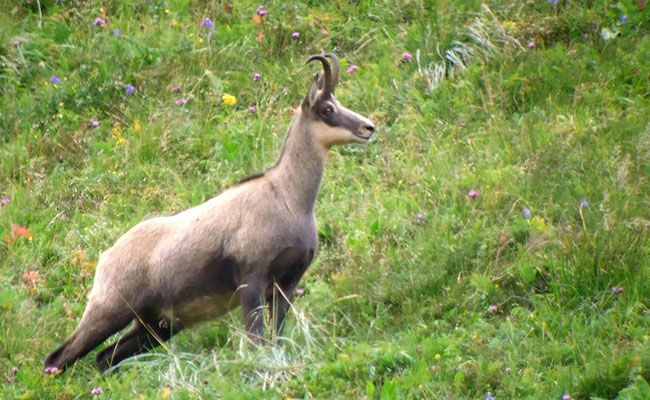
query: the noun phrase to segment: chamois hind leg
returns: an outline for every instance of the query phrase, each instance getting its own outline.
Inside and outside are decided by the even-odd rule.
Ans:
[[[178,324],[171,326],[161,325],[158,319],[153,316],[146,316],[134,319],[133,327],[115,342],[107,347],[97,354],[96,359],[97,366],[102,372],[113,366],[118,364],[125,359],[135,355],[149,351],[162,344],[184,328]]]
[[[45,359],[44,366],[46,370],[53,368],[63,371],[66,367],[85,355],[113,334],[123,329],[133,317],[133,313],[131,309],[125,305],[119,304],[108,304],[90,299],[78,326],[69,338],[58,348]]]

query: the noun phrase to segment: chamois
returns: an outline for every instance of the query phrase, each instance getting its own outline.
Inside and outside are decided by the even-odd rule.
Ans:
[[[144,220],[120,237],[112,247],[100,255],[87,304],[78,326],[69,338],[44,360],[45,373],[61,371],[132,322],[132,328],[96,355],[96,366],[103,371],[131,356],[151,350],[180,331],[198,322],[218,317],[241,304],[247,335],[255,342],[261,342],[264,327],[263,304],[270,304],[275,297],[276,304],[268,309],[275,314],[276,329],[280,330],[294,289],[314,257],[318,244],[314,207],[329,149],[333,145],[349,143],[368,143],[376,129],[370,120],[342,106],[333,96],[340,71],[336,55],[329,53],[310,57],[307,62],[319,61],[323,68],[323,75],[316,74],[307,93],[292,120],[278,162],[263,173],[243,181],[204,203],[176,214]],[[283,293],[274,297],[275,285]]]

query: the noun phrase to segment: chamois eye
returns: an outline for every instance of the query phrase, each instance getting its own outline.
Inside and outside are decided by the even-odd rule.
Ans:
[[[327,107],[322,111],[322,115],[327,117],[331,116],[334,112],[333,108],[329,107]]]

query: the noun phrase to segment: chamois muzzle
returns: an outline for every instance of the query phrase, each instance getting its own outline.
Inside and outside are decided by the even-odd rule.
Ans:
[[[366,140],[370,140],[373,135],[375,131],[375,126],[371,123],[363,123],[361,127],[355,132],[354,131],[354,135],[362,139]]]

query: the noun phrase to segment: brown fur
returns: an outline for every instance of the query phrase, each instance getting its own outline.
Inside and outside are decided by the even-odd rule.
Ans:
[[[203,320],[216,318],[238,306],[242,306],[247,332],[253,340],[259,341],[263,331],[262,304],[273,299],[272,288],[276,283],[286,296],[290,295],[313,258],[318,246],[314,207],[329,148],[335,144],[368,141],[362,137],[372,135],[374,128],[369,120],[341,106],[331,94],[319,90],[316,79],[292,122],[278,163],[266,171],[229,189],[204,203],[171,216],[160,216],[143,221],[128,231],[109,249],[100,256],[89,300],[78,327],[70,337],[45,360],[45,367],[63,369],[93,349],[111,335],[133,322],[133,327],[116,342],[97,354],[97,366],[103,370],[130,356],[149,350],[179,331]],[[338,123],[323,120],[319,110],[325,101],[334,106]],[[278,296],[275,319],[280,327],[289,302],[283,296]]]

